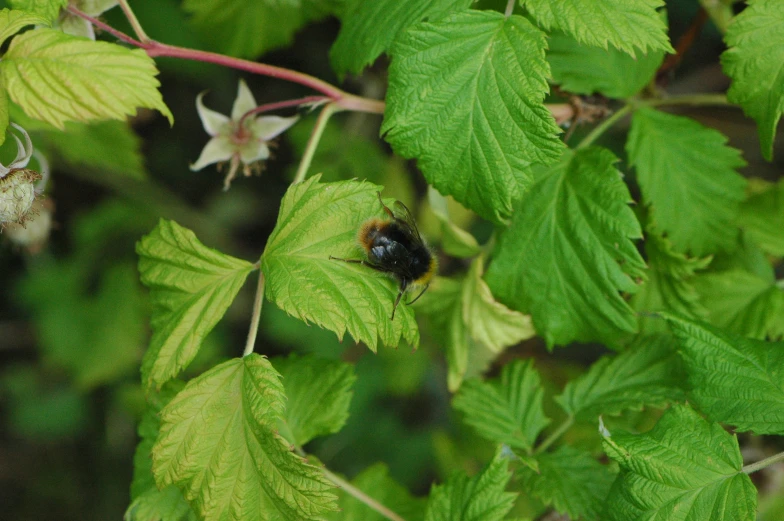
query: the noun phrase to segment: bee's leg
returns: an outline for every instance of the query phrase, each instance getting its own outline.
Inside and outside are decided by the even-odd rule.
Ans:
[[[417,301],[424,293],[427,289],[428,289],[429,285],[428,283],[424,288],[412,301],[408,302],[406,302],[406,305],[411,305]]]
[[[337,260],[349,263],[363,264],[367,264],[364,260],[360,259],[350,259],[340,258],[334,257],[330,255],[329,258],[331,260]]]
[[[379,201],[382,206],[384,210],[389,216],[389,217],[394,219],[394,214],[391,210],[391,209],[386,206],[383,202],[380,192],[377,192],[378,197]]]
[[[396,309],[404,293],[404,289],[401,289],[398,294],[393,306],[393,311],[390,320],[393,321],[395,315]]]

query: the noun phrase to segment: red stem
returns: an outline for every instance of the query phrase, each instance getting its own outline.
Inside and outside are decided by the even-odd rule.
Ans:
[[[82,18],[124,42],[144,50],[151,58],[162,57],[169,57],[211,63],[256,74],[272,77],[303,85],[323,94],[330,99],[343,110],[351,110],[383,114],[385,105],[383,101],[370,99],[350,94],[324,81],[309,75],[288,69],[242,59],[227,56],[216,53],[180,47],[153,41],[141,42],[70,5],[67,10],[74,15]]]

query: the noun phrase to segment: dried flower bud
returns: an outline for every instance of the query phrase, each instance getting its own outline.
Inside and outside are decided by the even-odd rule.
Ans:
[[[27,169],[11,170],[6,176],[0,178],[0,225],[11,223],[17,223],[22,224],[29,218],[35,197],[35,182],[41,179],[40,173]]]

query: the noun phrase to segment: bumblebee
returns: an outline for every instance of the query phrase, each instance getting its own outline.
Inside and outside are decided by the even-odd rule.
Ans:
[[[393,308],[390,320],[394,320],[396,309],[403,295],[410,289],[422,287],[421,292],[406,305],[412,304],[421,297],[427,289],[432,278],[437,270],[437,259],[422,239],[410,211],[402,202],[396,200],[392,210],[384,204],[379,191],[378,199],[389,219],[372,218],[364,223],[358,233],[358,242],[366,254],[367,259],[346,259],[330,256],[330,260],[337,260],[349,263],[361,264],[391,276],[399,283],[399,290]]]

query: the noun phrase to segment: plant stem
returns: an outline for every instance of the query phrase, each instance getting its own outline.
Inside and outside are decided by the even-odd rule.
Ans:
[[[264,295],[265,285],[265,280],[264,273],[259,269],[259,277],[252,313],[252,318],[248,335],[243,355],[243,357],[250,355],[253,351],[257,335]],[[258,262],[256,266],[257,270],[259,267]]]
[[[142,42],[147,42],[152,41],[147,34],[146,34],[127,1],[128,0],[118,0],[121,8],[133,29],[138,39]]]
[[[684,95],[665,98],[660,98],[644,100],[635,102],[636,106],[650,106],[648,107],[663,106],[690,105],[694,106],[709,105],[724,105],[731,106],[731,105],[724,94],[693,94],[691,95]]]
[[[327,123],[332,114],[340,109],[333,103],[329,103],[323,108],[318,117],[307,144],[302,158],[299,165],[292,184],[296,184],[304,180],[311,163],[317,147]]]
[[[69,6],[67,11],[82,18],[126,43],[142,49],[152,58],[161,57],[170,57],[216,64],[226,67],[280,79],[308,87],[329,97],[336,105],[345,110],[382,114],[386,105],[383,101],[365,98],[348,93],[329,83],[312,76],[292,70],[215,53],[165,44],[148,39],[144,41],[137,40],[99,20],[86,14],[73,6]]]
[[[616,123],[632,111],[632,105],[627,104],[592,130],[575,148],[578,149],[586,147],[590,145]]]
[[[756,463],[751,464],[744,466],[741,470],[746,474],[750,474],[757,471],[769,466],[779,461],[784,460],[784,451],[764,459]]]
[[[391,521],[405,521],[405,519],[385,506],[366,494],[362,491],[325,468],[321,470],[327,478],[350,495]]]
[[[512,14],[517,0],[508,0],[505,10],[504,17],[509,18]]]
[[[545,451],[548,448],[568,430],[574,423],[574,416],[569,416],[538,446],[536,448],[533,452],[533,454],[538,454]]]

